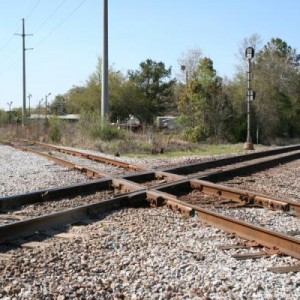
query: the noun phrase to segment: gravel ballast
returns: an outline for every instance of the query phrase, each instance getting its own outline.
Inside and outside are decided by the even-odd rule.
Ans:
[[[292,162],[284,164],[279,167],[269,169],[265,171],[258,172],[250,176],[244,177],[238,176],[228,181],[221,183],[230,186],[266,194],[273,195],[279,198],[291,200],[298,202],[300,202],[300,159]]]
[[[296,260],[289,257],[273,257],[256,260],[239,261],[229,256],[237,250],[219,251],[218,246],[237,242],[240,240],[230,238],[220,230],[206,225],[192,218],[186,219],[166,209],[160,209],[126,209],[110,213],[94,224],[82,227],[73,227],[69,231],[77,236],[69,241],[58,241],[46,249],[20,250],[9,263],[0,263],[0,295],[1,299],[13,299],[13,297],[32,299],[223,299],[298,299],[300,295],[300,273],[276,274],[267,271],[267,267],[297,264]]]
[[[55,164],[53,162],[42,157],[17,150],[9,146],[0,145],[0,165],[1,169],[0,178],[0,197],[25,193],[53,187],[68,185],[85,182],[89,179],[84,175],[77,172],[73,172],[66,168]]]
[[[70,227],[69,232],[75,235],[70,240],[51,238],[51,245],[44,249],[20,249],[15,251],[9,261],[0,261],[0,299],[10,300],[19,299],[178,299],[300,299],[300,273],[277,274],[267,271],[268,267],[283,266],[300,264],[296,259],[276,255],[255,260],[240,261],[231,257],[232,254],[259,251],[255,249],[232,249],[224,252],[217,248],[221,245],[234,244],[241,241],[217,229],[209,226],[194,218],[187,219],[164,208],[120,209],[101,216],[95,223],[89,225]],[[10,195],[87,181],[84,175],[69,171],[43,158],[16,150],[7,146],[0,146],[0,159],[1,175],[0,186],[1,196]],[[282,227],[288,230],[290,221],[290,228],[296,231],[294,217],[278,218],[277,222],[270,221],[270,214],[264,215],[264,210],[259,210],[259,223],[267,223],[269,228],[276,224],[274,229]],[[242,209],[236,212],[240,218],[249,220],[249,213]],[[284,180],[285,186],[290,186],[295,179],[287,175]],[[271,179],[269,183],[264,182],[265,192],[273,190]],[[271,215],[276,219],[278,212]],[[170,163],[175,164],[174,158]]]

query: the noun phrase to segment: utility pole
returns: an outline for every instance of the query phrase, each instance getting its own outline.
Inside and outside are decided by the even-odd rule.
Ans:
[[[9,106],[9,112],[11,112],[11,106],[13,102],[11,101],[6,104]]]
[[[188,73],[187,69],[185,65],[181,65],[181,69],[184,73],[185,71],[186,79],[185,77],[186,85],[187,87],[188,81]]]
[[[41,124],[40,120],[41,108],[41,104],[43,101],[43,97],[39,102],[38,108],[39,106],[38,115],[38,134],[40,137],[40,127],[41,126],[40,122]]]
[[[45,123],[47,119],[47,107],[48,103],[47,100],[49,95],[50,97],[51,93],[52,92],[48,93],[49,94],[45,95]]]
[[[29,116],[29,118],[31,114],[30,107],[30,100],[32,96],[30,93],[29,93],[27,97],[28,97],[29,102],[28,103]]]
[[[101,94],[102,92],[101,101],[101,111],[102,125],[103,127],[105,116],[107,115],[108,111],[108,104],[109,100],[108,89],[108,2],[107,0],[103,0],[103,48],[102,69],[102,89]]]
[[[41,104],[43,101],[43,97],[39,102],[38,108],[40,109],[38,111],[39,113],[38,119],[40,119],[41,109]]]
[[[11,124],[11,106],[13,102],[11,101],[6,104],[9,106],[9,114],[8,123]]]
[[[25,124],[26,116],[26,62],[25,51],[27,50],[31,50],[34,48],[30,48],[26,49],[25,44],[25,37],[30,35],[31,36],[33,35],[31,34],[25,34],[25,20],[23,17],[22,22],[22,34],[15,34],[21,36],[22,36],[23,42],[23,97],[22,116],[22,126],[26,125]]]

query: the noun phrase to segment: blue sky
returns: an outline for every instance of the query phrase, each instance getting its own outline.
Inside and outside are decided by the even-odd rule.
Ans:
[[[299,34],[300,22],[300,0],[255,0],[249,1],[237,0],[109,0],[109,64],[123,72],[138,69],[140,63],[148,58],[165,63],[167,67],[172,66],[174,78],[179,72],[178,58],[190,49],[201,49],[204,56],[210,57],[219,76],[233,78],[235,71],[235,66],[238,62],[236,55],[242,41],[255,33],[259,34],[264,44],[274,37],[280,37],[300,53],[300,38]],[[1,0],[0,8],[0,108],[8,110],[7,102],[13,101],[12,107],[22,107],[22,37],[13,34],[22,32],[21,21],[25,18],[26,33],[34,35],[26,37],[26,48],[35,48],[26,52],[27,94],[32,93],[31,107],[35,107],[46,94],[51,93],[48,99],[52,101],[56,95],[65,93],[74,85],[84,85],[90,74],[95,71],[98,57],[102,54],[102,0]]]

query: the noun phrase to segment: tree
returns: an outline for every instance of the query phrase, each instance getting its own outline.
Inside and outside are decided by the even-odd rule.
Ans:
[[[51,113],[58,115],[62,115],[67,113],[66,108],[66,104],[65,106],[66,101],[63,95],[57,95],[50,105],[50,109]]]
[[[194,141],[200,141],[211,137],[215,140],[219,140],[226,135],[226,124],[232,115],[231,108],[228,98],[223,92],[222,87],[222,79],[216,75],[216,72],[213,67],[213,61],[209,58],[203,58],[194,74],[193,78],[189,82],[186,90],[182,95],[179,104],[179,110],[181,113],[180,121],[185,127],[187,137]]]
[[[155,116],[159,115],[163,115],[167,107],[167,103],[172,95],[172,87],[175,83],[175,79],[170,79],[171,75],[171,67],[166,69],[164,62],[156,62],[148,59],[140,64],[140,69],[135,71],[129,71],[128,73],[130,81],[141,91],[144,96],[145,102],[142,108],[143,114],[140,121],[144,122],[148,124],[152,124]]]
[[[100,101],[101,97],[101,91],[99,85],[91,85],[89,86],[75,86],[71,89],[69,91],[64,97],[66,100],[66,109],[68,113],[78,114],[82,112],[89,112],[97,110],[100,111],[100,107],[101,105]]]
[[[245,49],[249,46],[255,47],[255,55],[252,61],[252,83],[253,89],[256,93],[256,98],[252,104],[252,118],[251,122],[252,136],[257,136],[257,142],[263,142],[268,143],[273,142],[277,138],[296,137],[300,132],[300,91],[299,56],[296,51],[284,41],[279,38],[274,38],[260,48],[261,41],[258,35],[254,35],[249,38],[245,39],[240,50],[240,63],[237,74],[234,79],[226,84],[226,92],[229,96],[234,111],[232,123],[232,135],[235,141],[244,141],[246,136],[246,123],[247,117],[246,113],[247,69],[247,62],[245,56]]]
[[[256,53],[261,50],[262,42],[260,35],[259,36],[256,32],[254,35],[253,33],[250,37],[246,38],[242,41],[238,50],[238,54],[237,55],[239,62],[243,62],[242,63],[236,66],[239,71],[239,72],[246,73],[247,68],[247,62],[245,59],[245,52],[246,48],[251,47],[254,49],[255,53]],[[255,61],[255,56],[254,59]]]
[[[292,137],[299,133],[300,126],[299,109],[299,90],[300,86],[299,75],[299,65],[300,57],[292,47],[282,40],[278,38],[274,38],[264,46],[262,50],[257,53],[255,64],[253,69],[254,77],[254,85],[257,92],[257,98],[254,104],[256,111],[265,134],[265,138],[272,139],[279,137]]]
[[[223,89],[229,100],[232,110],[231,125],[229,129],[229,134],[231,142],[238,142],[245,141],[247,130],[247,123],[246,119],[247,115],[246,96],[246,84],[247,80],[244,73],[239,73],[235,78],[224,83]],[[253,121],[252,124],[256,124]]]
[[[109,120],[113,122],[122,121],[120,122],[127,120],[131,114],[135,113],[138,108],[136,107],[142,98],[141,93],[137,91],[137,87],[132,84],[128,84],[128,79],[119,71],[110,66],[109,71]],[[101,60],[99,57],[95,72],[90,75],[85,86],[77,87],[73,87],[64,98],[66,98],[66,108],[69,113],[84,113],[88,115],[93,112],[100,113],[101,109]]]
[[[111,120],[114,122],[121,121],[122,123],[127,121],[132,114],[140,120],[146,119],[146,110],[144,109],[147,102],[143,93],[132,81],[126,80],[119,86],[119,88],[114,90],[114,93],[111,98],[111,103],[110,110]]]
[[[201,60],[203,57],[201,49],[195,49],[189,49],[186,53],[182,53],[179,59],[178,58],[178,62],[183,72],[185,77],[184,80],[180,80],[185,82],[189,81],[188,80],[193,78],[199,65]]]
[[[9,123],[9,119],[11,118],[9,118],[11,113],[10,111],[5,112],[5,110],[1,109],[0,110],[0,125],[5,125]]]
[[[124,122],[132,115],[136,117],[142,122],[149,124],[153,122],[155,116],[162,114],[169,109],[173,109],[174,103],[172,96],[172,90],[175,80],[170,80],[171,72],[171,68],[167,69],[162,62],[156,63],[150,59],[140,64],[140,70],[134,71],[129,71],[127,76],[116,70],[111,66],[109,69],[109,117],[110,121],[115,122],[119,121]],[[75,86],[66,94],[62,96],[65,100],[65,108],[68,113],[79,113],[83,112],[88,114],[94,112],[100,113],[101,109],[101,59],[99,58],[95,72],[89,76],[85,86]],[[53,109],[58,110],[55,108],[60,100],[58,98],[53,105]]]

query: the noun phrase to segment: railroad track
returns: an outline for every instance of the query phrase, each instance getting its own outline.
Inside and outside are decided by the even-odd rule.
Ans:
[[[42,156],[46,158],[55,162],[55,163],[84,174],[89,177],[94,179],[108,177],[111,175],[101,171],[100,170],[99,165],[110,165],[111,167],[109,171],[115,176],[119,175],[123,175],[127,173],[132,173],[139,172],[147,170],[141,166],[127,163],[116,159],[112,159],[104,156],[89,154],[79,151],[72,150],[61,147],[56,146],[22,139],[13,139],[15,140],[5,143],[11,146],[20,150]],[[82,163],[80,166],[76,161],[75,163],[70,159],[73,155],[82,159]],[[85,165],[86,161],[93,161],[99,164],[94,164],[98,169]],[[69,156],[69,158],[66,156],[61,156],[65,154]]]
[[[126,175],[121,178],[106,178],[83,184],[61,188],[41,191],[24,195],[13,196],[0,199],[0,208],[3,212],[7,212],[14,206],[57,201],[66,197],[70,199],[75,198],[79,195],[89,195],[102,192],[106,193],[110,191],[112,199],[104,199],[65,210],[23,220],[11,220],[9,224],[0,227],[0,238],[2,242],[12,238],[47,229],[51,226],[70,224],[78,222],[87,217],[93,217],[102,212],[116,208],[131,206],[160,206],[164,205],[187,216],[195,216],[204,221],[228,232],[233,233],[264,248],[262,256],[278,253],[287,254],[300,260],[300,240],[289,235],[276,232],[222,215],[208,208],[218,206],[230,208],[243,207],[262,207],[279,210],[299,217],[300,211],[300,203],[271,197],[264,195],[223,186],[195,178],[214,178],[215,182],[221,178],[233,176],[239,172],[253,172],[258,169],[266,168],[299,158],[299,149],[296,147],[282,148],[271,151],[272,157],[267,157],[266,153],[250,155],[251,159],[246,155],[230,159],[226,166],[226,159],[202,164],[195,164],[169,170],[155,171],[151,170],[133,175]],[[215,166],[223,168],[216,171],[211,170]],[[284,153],[287,149],[290,154]],[[244,248],[250,245],[245,243]],[[16,215],[11,214],[11,219]]]

